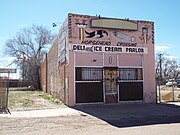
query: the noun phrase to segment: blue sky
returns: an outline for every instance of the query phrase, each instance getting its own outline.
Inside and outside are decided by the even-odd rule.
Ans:
[[[8,65],[8,63],[12,58],[4,55],[3,51],[6,40],[16,35],[17,32],[22,28],[33,24],[42,25],[49,27],[54,33],[57,33],[61,23],[64,21],[68,13],[74,13],[92,15],[100,15],[106,17],[124,18],[128,18],[138,20],[147,20],[155,22],[155,41],[156,51],[164,51],[172,57],[180,58],[180,52],[179,54],[180,46],[180,35],[178,31],[180,31],[180,0],[152,0],[148,1],[142,0],[0,0],[0,62],[0,67]],[[53,28],[52,25],[53,22],[59,24],[59,27]]]

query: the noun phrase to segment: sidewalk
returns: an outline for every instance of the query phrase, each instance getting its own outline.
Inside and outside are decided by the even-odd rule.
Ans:
[[[180,121],[180,106],[169,104],[149,104],[134,103],[130,104],[115,104],[93,105],[75,106],[73,109],[68,107],[64,108],[56,109],[36,110],[28,111],[12,111],[11,114],[4,114],[0,115],[0,124],[1,122],[0,130],[0,134],[5,135],[15,135],[19,134],[28,135],[44,135],[65,134],[73,135],[75,134],[80,135],[89,134],[87,135],[98,134],[104,135],[107,134],[123,134],[143,135],[144,133],[152,135],[162,134],[167,135],[174,135],[180,133],[180,127],[179,129]]]
[[[46,117],[51,117],[60,116],[75,115],[79,115],[83,113],[74,109],[70,108],[66,107],[68,108],[52,109],[37,110],[23,111],[12,111],[11,114],[0,114],[0,117],[10,117],[8,118],[14,117],[12,118],[16,117],[18,118],[21,117],[31,118]]]
[[[31,118],[46,117],[64,116],[73,115],[89,115],[94,116],[101,119],[108,120],[121,119],[128,118],[132,118],[151,117],[161,117],[176,116],[180,116],[180,103],[178,102],[170,102],[167,104],[119,104],[110,104],[86,106],[77,106],[73,108],[65,107],[66,108],[50,109],[37,110],[23,111],[12,111],[11,114],[0,114],[0,117],[10,117],[8,118],[17,117]]]
[[[180,106],[180,102],[168,102],[170,103],[166,103],[168,104],[177,105],[175,106]]]

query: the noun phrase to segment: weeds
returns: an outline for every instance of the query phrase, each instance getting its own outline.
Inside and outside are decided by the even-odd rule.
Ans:
[[[23,99],[25,100],[21,100],[22,107],[31,107],[33,105],[34,101],[29,99]]]
[[[42,98],[43,98],[57,104],[61,103],[60,102],[57,98],[51,95],[48,95],[44,93],[42,96]]]
[[[34,91],[11,91],[9,92],[8,107],[10,109],[19,110],[38,109],[47,108],[58,107],[60,105],[64,105],[58,99],[53,96],[43,92],[42,90],[36,90]]]

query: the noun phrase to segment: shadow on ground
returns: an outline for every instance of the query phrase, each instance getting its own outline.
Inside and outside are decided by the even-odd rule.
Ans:
[[[8,114],[9,113],[10,115],[10,111],[7,109],[0,109],[0,114]]]
[[[103,105],[83,106],[77,106],[73,108],[93,116],[102,120],[105,121],[113,126],[121,128],[122,127],[144,126],[147,125],[161,124],[180,123],[180,106],[164,104],[116,104],[112,105]]]

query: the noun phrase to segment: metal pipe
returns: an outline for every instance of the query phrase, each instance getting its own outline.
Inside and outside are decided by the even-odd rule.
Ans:
[[[46,52],[46,77],[45,75],[46,81],[46,86],[45,91],[47,94],[48,90],[48,61],[47,57],[48,57]]]
[[[65,58],[64,71],[64,102],[66,105],[66,36],[65,38]]]
[[[5,109],[8,109],[8,99],[9,87],[9,82],[10,72],[8,70],[8,74],[7,87],[6,98],[6,102]]]
[[[175,85],[174,86],[174,81],[172,81],[172,91],[173,101],[175,101],[174,95],[175,97],[174,93],[174,89]]]
[[[159,88],[158,86],[159,90],[159,103],[161,103],[161,98],[160,87],[160,83],[158,84]]]

